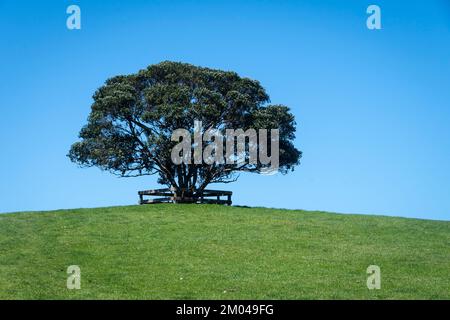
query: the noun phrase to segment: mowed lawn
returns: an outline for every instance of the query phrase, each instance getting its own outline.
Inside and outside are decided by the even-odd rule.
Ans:
[[[164,204],[156,205],[6,214],[0,214],[0,299],[450,299],[450,222],[433,221],[375,216],[333,214],[329,213],[255,208],[229,207],[213,205],[181,205]],[[381,269],[381,290],[369,290],[366,285],[367,277],[366,269],[370,265],[378,265]],[[81,290],[66,289],[67,269],[71,264],[81,267]]]

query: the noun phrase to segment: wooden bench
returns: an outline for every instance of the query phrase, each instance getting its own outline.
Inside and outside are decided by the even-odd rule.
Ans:
[[[204,190],[201,194],[194,197],[185,197],[183,198],[176,194],[176,192],[168,188],[163,189],[159,189],[140,191],[138,192],[139,198],[139,204],[173,203],[187,203],[210,204],[220,204],[227,205],[231,206],[232,202],[231,198],[232,194],[232,191],[210,190]],[[144,196],[156,197],[151,199],[144,199]],[[222,197],[226,197],[226,200],[221,198]]]

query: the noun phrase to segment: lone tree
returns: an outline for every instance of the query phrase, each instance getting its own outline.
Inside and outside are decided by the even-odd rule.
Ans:
[[[183,63],[166,61],[149,67],[134,74],[117,76],[107,80],[94,94],[92,108],[86,125],[82,128],[79,136],[81,141],[72,144],[68,157],[74,162],[82,166],[96,166],[123,177],[132,177],[158,174],[158,182],[174,189],[178,197],[199,197],[202,191],[211,183],[228,183],[236,180],[239,172],[249,172],[262,173],[267,165],[257,162],[245,161],[238,164],[219,163],[209,164],[195,162],[176,164],[172,161],[171,152],[177,142],[172,140],[172,135],[175,130],[183,128],[194,134],[193,127],[194,121],[201,121],[204,128],[214,128],[224,133],[227,128],[251,129],[279,129],[279,160],[278,171],[284,174],[294,169],[301,157],[301,152],[295,148],[292,142],[295,137],[295,120],[288,107],[281,105],[269,105],[269,97],[258,81],[240,77],[237,73],[205,68]],[[245,147],[243,158],[248,160],[251,147],[249,142]],[[204,143],[203,148],[207,147],[208,143]]]

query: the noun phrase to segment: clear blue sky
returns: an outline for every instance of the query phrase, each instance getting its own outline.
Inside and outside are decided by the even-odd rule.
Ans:
[[[217,187],[233,190],[235,204],[275,207],[313,209],[349,213],[380,214],[450,220],[450,4],[447,0],[411,1],[301,1],[111,1],[32,1],[0,0],[1,115],[0,138],[0,212],[133,204],[137,202],[136,190],[158,187],[154,177],[122,179],[95,168],[80,169],[65,157],[89,113],[92,93],[110,76],[131,73],[164,59],[235,71],[260,81],[270,94],[272,102],[290,105],[298,123],[297,145],[304,153],[302,163],[293,174],[270,176],[242,175],[238,183]],[[70,32],[66,27],[66,7],[71,4],[80,5],[82,12],[82,30]],[[382,13],[382,30],[371,31],[366,28],[366,8],[371,4],[380,5]]]

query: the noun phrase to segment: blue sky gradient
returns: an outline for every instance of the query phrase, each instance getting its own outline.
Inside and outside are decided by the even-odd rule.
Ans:
[[[237,183],[214,187],[232,190],[235,204],[354,213],[378,214],[450,220],[450,3],[445,0],[423,1],[304,1],[98,1],[26,1],[0,0],[1,115],[0,122],[0,212],[133,204],[137,202],[137,190],[157,188],[156,177],[146,177],[129,179],[119,178],[95,168],[80,169],[65,156],[88,117],[94,91],[108,78],[115,75],[133,73],[149,65],[165,60],[181,61],[203,66],[236,71],[241,75],[259,80],[269,93],[272,102],[290,106],[298,123],[296,146],[304,152],[302,163],[292,174],[266,177],[243,173]],[[82,29],[70,31],[66,27],[66,8],[72,4],[80,5],[82,13]],[[368,30],[366,8],[371,4],[379,4],[382,14],[382,30]]]

